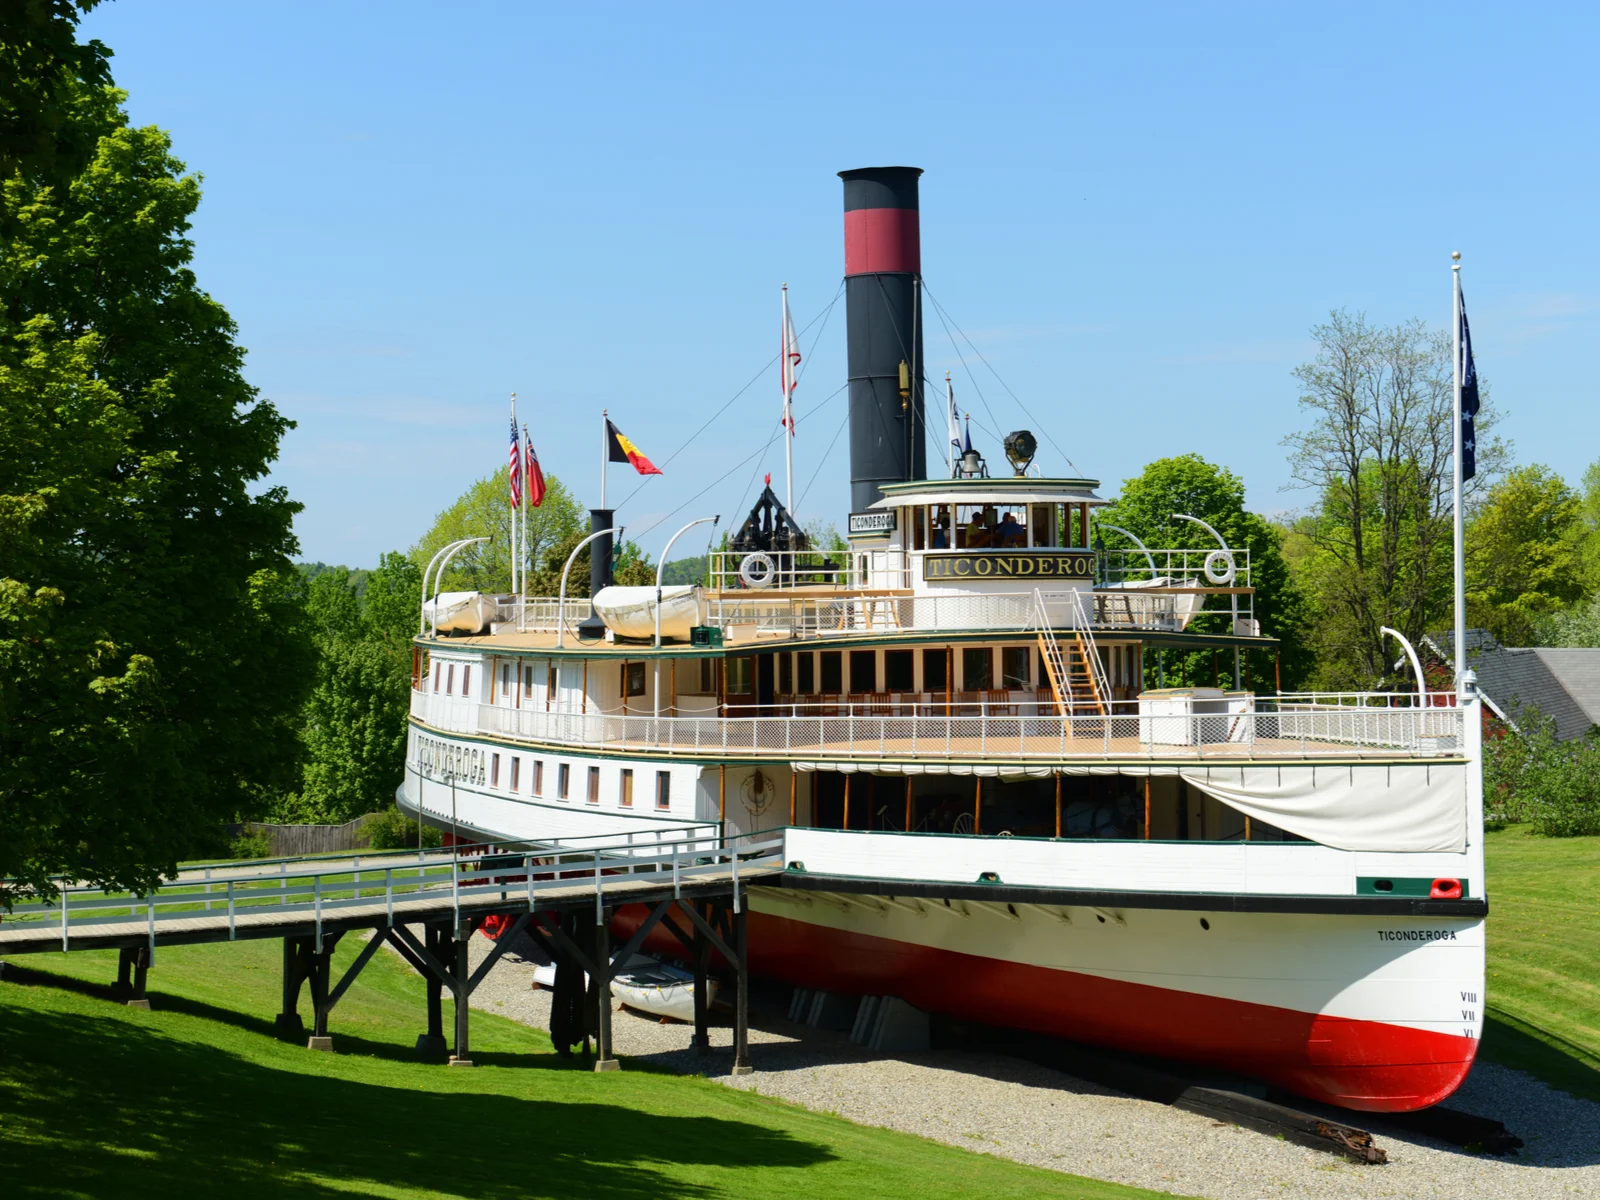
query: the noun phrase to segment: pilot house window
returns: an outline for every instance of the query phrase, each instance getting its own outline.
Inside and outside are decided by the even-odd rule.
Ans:
[[[962,649],[962,680],[963,688],[968,691],[986,690],[992,687],[992,651],[988,648],[969,648]]]

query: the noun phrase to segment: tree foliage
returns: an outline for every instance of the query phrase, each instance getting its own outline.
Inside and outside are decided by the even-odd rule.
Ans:
[[[340,823],[390,804],[403,778],[411,664],[411,639],[417,629],[420,599],[420,571],[406,555],[390,552],[368,576],[360,597],[349,572],[325,571],[308,582],[306,608],[318,649],[317,678],[302,713],[301,734],[305,748],[305,764],[299,788],[275,804],[275,817],[283,821]]]
[[[1281,639],[1281,672],[1284,689],[1296,687],[1311,667],[1302,632],[1305,604],[1282,554],[1282,531],[1245,507],[1244,482],[1229,470],[1210,463],[1195,453],[1154,461],[1137,477],[1124,481],[1120,496],[1097,514],[1097,535],[1109,549],[1133,549],[1133,543],[1105,526],[1126,528],[1151,548],[1212,550],[1217,544],[1200,526],[1174,518],[1177,512],[1200,518],[1215,527],[1231,548],[1248,550],[1255,614],[1264,635]],[[1210,650],[1162,651],[1161,670],[1167,686],[1210,685],[1220,677],[1231,687],[1232,661],[1223,664]],[[1275,691],[1276,665],[1270,654],[1246,654],[1246,685],[1262,691]],[[1196,617],[1188,627],[1195,632],[1231,633],[1225,598],[1212,597],[1206,607],[1211,614]],[[1147,687],[1157,685],[1156,656],[1147,654]]]
[[[1553,616],[1583,596],[1579,554],[1580,499],[1557,474],[1542,466],[1531,465],[1513,470],[1488,493],[1465,532],[1465,569],[1468,625],[1488,629],[1501,644],[1515,646],[1536,644],[1540,630]]]
[[[1317,613],[1312,628],[1318,682],[1324,686],[1381,686],[1393,681],[1389,662],[1394,656],[1380,629],[1393,626],[1414,642],[1449,615],[1451,601],[1453,389],[1450,337],[1414,320],[1388,328],[1371,326],[1362,315],[1339,311],[1313,330],[1318,356],[1296,370],[1309,427],[1286,437],[1295,486],[1313,491],[1318,507],[1293,525],[1301,541],[1294,563]],[[1477,427],[1477,478],[1468,484],[1469,495],[1495,478],[1507,449],[1492,434],[1496,416],[1484,385]]]
[[[430,592],[455,590],[501,593],[511,592],[511,514],[506,474],[502,469],[478,480],[450,506],[438,514],[429,530],[410,551],[411,560],[422,570],[438,550],[458,539],[489,536],[490,542],[469,546],[451,559],[438,588],[429,580]],[[538,566],[555,544],[580,536],[586,525],[581,504],[555,475],[546,475],[547,492],[540,507],[528,509],[525,561]]]
[[[1517,732],[1485,739],[1484,786],[1486,815],[1503,821],[1531,823],[1535,832],[1547,836],[1579,836],[1600,834],[1600,727],[1592,728],[1588,736],[1558,741],[1555,721],[1531,707],[1519,714]]]
[[[310,678],[311,656],[292,566],[294,505],[280,488],[259,487],[290,424],[246,382],[233,320],[195,281],[188,229],[201,193],[159,129],[128,127],[118,93],[97,84],[103,50],[92,50],[0,81],[7,147],[0,229],[0,775],[0,874],[48,893],[48,876],[63,872],[107,887],[148,889],[183,856],[203,851],[218,822],[250,808],[293,775],[299,752],[292,721]],[[6,6],[0,36],[15,38],[18,18],[42,9]],[[56,43],[72,14],[47,4]],[[1,52],[13,64],[36,50],[8,43]],[[63,181],[59,171],[75,154],[83,167]],[[44,94],[60,111],[35,112]]]

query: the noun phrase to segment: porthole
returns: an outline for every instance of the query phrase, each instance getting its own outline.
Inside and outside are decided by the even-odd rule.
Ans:
[[[1199,922],[1203,930],[1209,931],[1210,927],[1208,919],[1202,917]]]

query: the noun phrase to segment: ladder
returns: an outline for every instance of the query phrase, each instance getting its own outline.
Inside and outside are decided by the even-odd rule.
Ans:
[[[1065,716],[1093,713],[1103,717],[1108,713],[1109,683],[1095,645],[1081,597],[1073,591],[1074,618],[1071,638],[1064,649],[1056,637],[1047,613],[1042,593],[1036,590],[1033,623],[1036,627],[1041,656],[1058,713]]]

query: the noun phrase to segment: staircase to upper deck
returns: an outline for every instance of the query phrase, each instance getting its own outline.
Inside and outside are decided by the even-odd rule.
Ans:
[[[1039,648],[1058,713],[1064,716],[1096,714],[1107,716],[1110,693],[1109,683],[1096,648],[1085,610],[1077,593],[1072,594],[1074,620],[1071,636],[1064,645],[1056,638],[1042,594],[1036,589],[1033,621],[1038,631]]]

